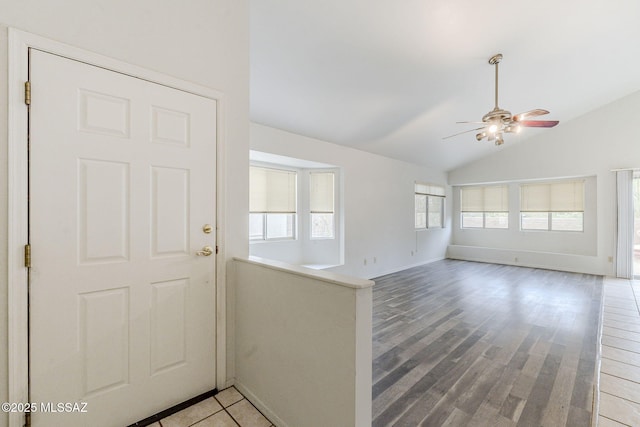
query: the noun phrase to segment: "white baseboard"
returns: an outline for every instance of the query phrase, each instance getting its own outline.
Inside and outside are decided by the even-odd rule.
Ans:
[[[596,275],[612,275],[612,263],[608,263],[596,256],[591,256],[541,252],[505,249],[456,245],[449,245],[447,252],[447,258],[460,260],[491,263],[553,270]]]
[[[379,277],[395,273],[412,268],[421,266],[445,259],[445,257],[439,257],[435,258],[408,265],[397,267],[380,272],[371,277],[368,277],[370,280],[376,277]]]

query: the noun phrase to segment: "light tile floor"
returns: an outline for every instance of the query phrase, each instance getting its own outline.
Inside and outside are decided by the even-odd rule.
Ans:
[[[600,395],[598,427],[632,426],[640,426],[640,281],[606,278],[604,285],[604,294],[603,327],[601,341]]]
[[[230,387],[209,398],[168,417],[163,419],[156,423],[151,425],[151,427],[268,427],[273,427],[272,423],[265,417],[241,394],[234,387]]]

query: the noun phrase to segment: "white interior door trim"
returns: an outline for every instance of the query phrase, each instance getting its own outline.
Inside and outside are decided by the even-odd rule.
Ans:
[[[9,55],[8,126],[8,337],[9,344],[8,363],[8,396],[10,402],[28,402],[28,282],[27,270],[24,266],[24,247],[28,240],[28,160],[27,153],[28,111],[24,101],[24,82],[28,80],[28,49],[33,48],[101,67],[117,72],[212,99],[217,100],[217,210],[216,239],[219,250],[216,275],[216,309],[217,313],[216,334],[216,384],[219,389],[226,387],[226,313],[225,226],[225,138],[225,115],[226,103],[224,95],[218,91],[74,47],[9,27],[8,51]],[[9,414],[9,427],[21,427],[23,422],[22,414]]]
[[[27,270],[24,266],[24,246],[28,241],[28,189],[27,185],[28,169],[27,145],[28,113],[24,100],[24,83],[28,78],[28,47],[10,27],[9,31],[8,108],[8,258],[8,395],[9,402],[28,402],[28,294],[27,289],[28,279]],[[9,427],[18,427],[22,425],[23,415],[16,413],[9,413]]]

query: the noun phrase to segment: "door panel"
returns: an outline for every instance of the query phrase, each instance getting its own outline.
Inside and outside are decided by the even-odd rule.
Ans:
[[[117,426],[130,424],[215,387],[215,256],[195,256],[206,245],[215,246],[215,235],[202,232],[203,224],[215,224],[216,101],[32,49],[30,56],[30,77],[33,99],[30,109],[30,241],[33,257],[30,279],[30,385],[32,402],[87,402],[87,413],[33,413],[33,426]]]
[[[119,162],[108,162],[86,159],[78,159],[78,210],[77,214],[79,222],[79,262],[83,264],[124,262],[129,261],[130,233],[130,193],[129,164]]]
[[[80,348],[82,364],[83,396],[90,396],[126,385],[129,381],[129,313],[130,309],[128,288],[122,288],[79,294],[79,314]]]
[[[153,258],[172,256],[181,256],[189,254],[189,239],[190,235],[189,224],[189,208],[190,204],[189,195],[189,170],[160,167],[152,167],[152,189],[151,194],[152,202],[152,254]]]

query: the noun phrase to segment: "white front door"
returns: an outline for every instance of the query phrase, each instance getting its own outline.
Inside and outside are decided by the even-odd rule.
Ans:
[[[36,404],[85,403],[85,413],[44,412],[40,406],[32,415],[33,427],[78,426],[124,426],[215,388],[215,274],[216,102],[217,101],[33,49],[30,53],[30,77],[33,99],[30,107],[29,228],[32,262],[30,280],[30,400]],[[212,255],[196,254],[206,246],[214,247]],[[208,223],[214,227],[208,234],[202,228]]]

